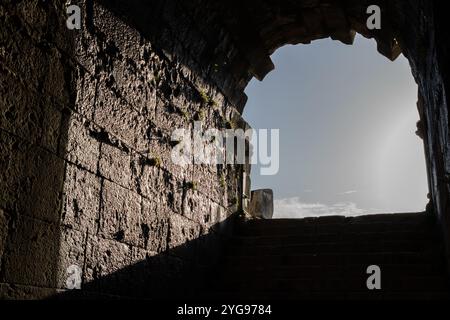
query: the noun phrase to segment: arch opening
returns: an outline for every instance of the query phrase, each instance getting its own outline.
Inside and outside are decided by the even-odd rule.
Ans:
[[[416,107],[417,99],[417,85],[413,79],[408,61],[402,56],[393,63],[376,53],[373,42],[358,36],[354,45],[350,47],[328,39],[317,41],[307,46],[285,46],[271,55],[277,67],[263,82],[252,80],[246,89],[248,100],[243,116],[253,128],[280,128],[280,171],[274,176],[261,176],[258,165],[252,171],[252,189],[274,188],[275,206],[274,218],[295,218],[326,215],[359,215],[383,213],[420,212],[425,210],[428,190],[423,141],[415,135],[419,115]]]

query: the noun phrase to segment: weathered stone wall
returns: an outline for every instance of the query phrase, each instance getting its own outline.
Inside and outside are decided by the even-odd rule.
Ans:
[[[1,163],[0,244],[0,297],[40,297],[66,287],[67,267],[75,265],[82,269],[83,286],[105,294],[139,294],[123,287],[134,277],[140,281],[144,273],[164,275],[165,288],[172,275],[176,281],[194,266],[210,264],[223,229],[222,223],[238,210],[238,191],[240,166],[175,166],[171,160],[171,132],[177,128],[191,128],[194,120],[202,121],[205,128],[244,126],[237,109],[239,97],[223,92],[235,87],[233,79],[225,77],[219,66],[206,59],[209,40],[194,23],[193,7],[174,6],[171,1],[151,1],[145,9],[149,16],[133,16],[127,21],[128,6],[133,10],[133,3],[105,1],[106,6],[95,1],[71,1],[82,8],[82,30],[67,30],[64,1],[2,1],[0,8],[1,29],[0,34]],[[94,286],[89,284],[147,259],[152,262],[143,270],[131,271],[118,280]],[[233,50],[223,30],[220,38],[214,37],[215,44],[221,44],[221,54],[231,54]],[[147,297],[164,295],[164,290],[146,291]],[[180,25],[175,17],[187,19]],[[180,295],[183,289],[180,283],[176,283]]]
[[[58,32],[57,26],[65,22],[55,13],[63,7],[37,2],[21,2],[3,1],[0,5],[0,19],[2,27],[0,33],[0,133],[1,171],[0,186],[1,194],[2,228],[0,247],[1,258],[0,275],[0,290],[2,298],[10,295],[17,297],[40,295],[45,287],[55,288],[58,276],[57,262],[62,234],[68,235],[68,229],[59,230],[65,169],[64,152],[64,135],[62,127],[65,111],[73,99],[72,72],[67,67],[71,62],[67,55],[57,47],[56,43],[71,45],[71,38]],[[24,285],[23,290],[11,285]]]
[[[376,41],[378,51],[389,59],[393,60],[403,53],[410,62],[412,73],[419,87],[418,107],[421,119],[418,125],[419,134],[424,140],[430,192],[430,204],[428,209],[437,216],[447,254],[447,260],[450,261],[450,145],[448,95],[450,69],[449,64],[449,44],[446,33],[447,11],[442,2],[421,0],[399,1],[378,0],[374,1],[363,0],[337,1],[320,0],[312,1],[289,1],[249,0],[236,5],[235,3],[219,2],[221,17],[231,34],[237,47],[247,61],[233,69],[235,76],[240,79],[238,89],[245,86],[252,77],[261,79],[275,67],[269,56],[278,48],[287,44],[307,44],[314,40],[329,37],[347,44],[352,44],[356,32]],[[375,4],[381,8],[382,18],[382,30],[369,30],[366,25],[368,6]]]
[[[295,1],[250,0],[238,2],[201,0],[103,1],[86,0],[71,1],[82,8],[82,29],[70,31],[66,27],[65,1],[5,0],[0,4],[0,167],[0,297],[44,297],[66,287],[67,266],[76,265],[82,270],[83,288],[96,293],[147,297],[191,294],[208,275],[194,276],[214,260],[227,219],[239,209],[241,189],[241,166],[175,166],[170,159],[172,129],[192,128],[194,120],[201,120],[206,128],[248,127],[240,116],[246,101],[244,89],[252,77],[263,78],[273,67],[269,54],[284,44],[308,43],[313,40],[328,37],[351,44],[356,31],[377,40],[379,52],[392,59],[399,55],[401,47],[409,60],[420,90],[419,106],[428,166],[432,204],[440,219],[448,245],[450,150],[447,95],[449,71],[444,11],[436,1],[377,1],[383,9],[384,29],[380,32],[371,32],[365,28],[365,10],[372,1]],[[170,283],[179,289],[170,291]]]
[[[421,118],[419,125],[420,134],[424,139],[430,189],[430,197],[434,211],[437,215],[443,233],[443,237],[447,252],[447,260],[450,262],[450,150],[448,89],[450,84],[449,79],[449,48],[448,37],[445,32],[447,21],[446,15],[447,11],[440,1],[405,1],[396,3],[394,13],[396,18],[395,26],[401,40],[403,49],[410,62],[413,74],[419,86],[419,100],[418,105]]]

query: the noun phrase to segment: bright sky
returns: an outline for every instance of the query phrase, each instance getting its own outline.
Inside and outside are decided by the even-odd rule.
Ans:
[[[280,170],[276,176],[260,176],[258,166],[253,166],[252,189],[269,188],[274,190],[275,200],[275,217],[295,217],[336,214],[353,215],[375,213],[410,212],[423,211],[427,202],[427,183],[423,143],[415,134],[418,115],[416,106],[417,90],[408,62],[402,55],[393,63],[377,52],[375,42],[358,36],[353,47],[329,39],[316,41],[309,45],[286,46],[276,51],[272,58],[276,68],[261,83],[253,78],[246,91],[249,99],[243,116],[254,129],[280,129]]]

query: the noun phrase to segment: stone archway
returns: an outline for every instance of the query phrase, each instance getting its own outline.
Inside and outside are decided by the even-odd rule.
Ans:
[[[269,57],[276,48],[288,43],[306,43],[318,38],[329,37],[351,44],[355,31],[376,40],[381,53],[393,60],[402,51],[409,60],[419,88],[420,129],[425,141],[432,205],[440,224],[448,250],[450,199],[450,147],[447,93],[449,85],[448,44],[445,40],[446,19],[442,3],[425,0],[377,1],[382,10],[382,30],[373,32],[365,28],[367,1],[311,0],[300,1],[250,0],[241,1],[179,0],[129,1],[75,0],[71,2],[80,6],[83,18],[81,31],[67,31],[65,1],[35,1],[1,2],[0,18],[6,27],[0,34],[0,56],[2,91],[20,87],[21,94],[11,94],[11,100],[2,100],[1,119],[2,172],[1,187],[5,192],[0,204],[0,292],[3,297],[41,297],[64,287],[67,266],[80,264],[84,284],[104,277],[127,282],[137,264],[139,275],[152,273],[149,268],[177,277],[199,261],[206,264],[212,261],[198,247],[211,251],[225,230],[223,224],[236,212],[243,193],[239,167],[233,166],[212,168],[200,167],[177,168],[170,163],[170,132],[175,126],[190,127],[194,118],[202,118],[211,127],[232,123],[247,127],[241,116],[246,100],[244,89],[252,77],[262,78],[274,67]],[[92,290],[118,293],[101,282],[93,284]],[[35,265],[23,256],[30,252],[41,258]],[[19,170],[11,170],[11,159],[18,159]],[[40,101],[23,102],[25,97],[35,96]],[[145,287],[146,294],[158,295]]]
[[[375,39],[378,51],[392,61],[402,52],[410,62],[412,73],[419,87],[418,98],[418,107],[421,119],[418,125],[418,134],[424,139],[431,201],[429,209],[433,208],[440,222],[443,232],[445,243],[449,244],[449,187],[447,182],[448,161],[444,160],[449,141],[447,132],[448,122],[446,114],[448,109],[446,96],[448,64],[445,60],[448,50],[445,44],[439,26],[442,26],[442,12],[437,4],[426,4],[420,1],[411,1],[405,2],[393,1],[301,1],[297,2],[285,1],[247,1],[239,6],[231,4],[222,6],[220,10],[223,19],[238,47],[245,57],[245,62],[236,62],[231,70],[237,83],[237,87],[241,93],[252,77],[262,78],[275,67],[269,57],[278,47],[288,44],[307,43],[315,39],[330,37],[348,44],[352,43],[356,31],[366,37]],[[378,4],[382,12],[382,30],[368,30],[366,26],[368,5]],[[240,111],[245,106],[245,96],[241,96],[234,100]],[[436,128],[437,123],[441,124],[441,129]]]
[[[274,192],[274,217],[290,217],[319,216],[325,214],[345,215],[424,211],[429,191],[426,172],[423,141],[414,134],[419,116],[416,106],[418,88],[412,76],[410,67],[405,57],[399,57],[394,63],[377,53],[375,42],[357,35],[356,45],[348,46],[330,39],[319,40],[307,45],[288,45],[279,49],[271,56],[276,67],[262,82],[253,77],[246,91],[248,101],[243,113],[245,120],[255,128],[276,128],[280,130],[280,169],[274,177],[261,174],[261,168],[269,164],[254,165],[252,169],[252,189],[271,188]]]

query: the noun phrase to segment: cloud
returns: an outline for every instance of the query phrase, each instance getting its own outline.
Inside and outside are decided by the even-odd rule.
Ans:
[[[346,202],[329,205],[318,203],[305,203],[301,201],[299,197],[295,197],[291,198],[274,200],[274,218],[299,218],[312,217],[336,215],[349,216],[355,216],[371,214],[376,212],[358,208],[356,204],[352,202]]]
[[[353,190],[349,190],[351,191],[347,191],[345,192],[339,194],[341,195],[349,195],[357,193],[359,191]]]

